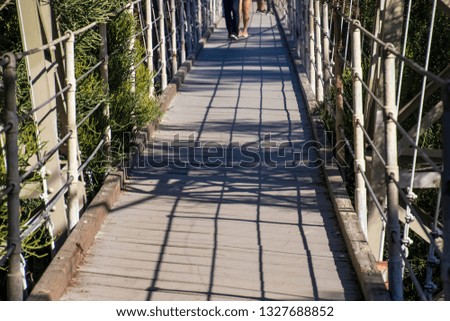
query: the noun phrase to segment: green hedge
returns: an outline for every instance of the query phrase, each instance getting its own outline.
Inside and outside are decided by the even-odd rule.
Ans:
[[[77,120],[79,121],[101,100],[110,105],[110,120],[106,119],[102,107],[79,128],[79,142],[82,162],[92,153],[109,125],[112,133],[111,144],[104,147],[116,151],[112,154],[105,150],[98,154],[85,170],[85,178],[87,194],[91,199],[103,182],[107,168],[120,164],[128,151],[128,141],[123,142],[124,133],[131,133],[131,137],[149,122],[156,120],[162,115],[157,100],[148,96],[149,90],[152,79],[147,70],[145,62],[132,70],[132,66],[144,58],[145,50],[139,37],[135,39],[134,46],[130,46],[132,38],[140,27],[136,22],[136,18],[127,10],[120,10],[129,1],[123,0],[53,0],[54,15],[56,19],[58,32],[62,34],[68,30],[75,30],[95,21],[107,23],[108,34],[109,74],[109,96],[103,93],[103,83],[98,70],[77,84]],[[24,255],[27,261],[27,278],[30,288],[38,280],[49,261],[50,245],[52,240],[46,228],[42,227],[24,242]],[[100,39],[97,29],[94,29],[76,37],[75,51],[76,59],[76,79],[98,62]],[[0,13],[0,33],[9,37],[0,37],[0,54],[9,51],[22,52],[20,32],[15,5],[10,5]],[[20,165],[22,172],[26,169],[32,156],[38,152],[35,123],[30,119],[20,125]],[[17,76],[17,96],[19,115],[31,109],[30,92],[28,82],[25,61],[21,60],[18,65]],[[44,205],[42,200],[21,200],[21,220],[23,224]],[[0,209],[0,244],[6,244],[6,203],[3,199]],[[0,300],[5,299],[5,267],[0,267]],[[0,185],[4,185],[6,180],[5,160],[1,152],[0,157]],[[3,93],[0,89],[0,111],[4,110]],[[38,181],[43,179],[36,174],[33,180]],[[60,155],[61,159],[65,158],[63,150]],[[131,74],[135,74],[134,81]]]

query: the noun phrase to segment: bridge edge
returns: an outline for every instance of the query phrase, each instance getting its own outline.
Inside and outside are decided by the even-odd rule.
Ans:
[[[360,285],[364,298],[370,301],[390,301],[391,297],[387,289],[381,273],[377,267],[375,258],[365,238],[359,223],[358,218],[347,192],[338,168],[330,166],[321,166],[327,187],[345,243]],[[295,71],[297,78],[308,112],[310,122],[314,137],[317,142],[322,141],[327,138],[323,135],[319,135],[319,130],[324,128],[324,123],[317,114],[317,103],[304,68],[296,51],[289,46],[285,30],[281,23],[280,18],[279,8],[274,5],[274,12],[283,43],[288,53],[288,58]],[[326,160],[325,155],[326,151],[320,149],[321,158]]]

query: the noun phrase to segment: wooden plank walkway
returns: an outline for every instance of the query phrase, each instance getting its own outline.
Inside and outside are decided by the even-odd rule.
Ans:
[[[61,300],[358,300],[362,298],[320,171],[307,158],[307,151],[301,148],[312,138],[303,100],[296,84],[273,16],[254,13],[251,17],[250,38],[229,44],[223,20],[206,46],[180,92],[173,101],[154,139],[154,144],[141,157],[139,166],[132,170],[132,178],[103,226],[71,285]]]

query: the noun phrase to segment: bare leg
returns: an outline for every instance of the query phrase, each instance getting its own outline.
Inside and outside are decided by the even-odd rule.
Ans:
[[[250,12],[251,8],[252,0],[241,0],[241,5],[243,25],[243,29],[240,33],[240,36],[244,37],[248,37],[248,28],[250,20]]]
[[[257,0],[257,12],[261,12],[265,13],[266,11],[266,9],[265,0]]]

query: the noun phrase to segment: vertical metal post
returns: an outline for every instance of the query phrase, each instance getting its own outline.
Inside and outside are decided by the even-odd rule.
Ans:
[[[315,36],[315,48],[317,72],[316,73],[316,99],[319,103],[323,101],[323,87],[322,80],[323,82],[322,65],[322,48],[321,24],[320,19],[321,21],[320,6],[320,0],[315,0],[314,14]]]
[[[180,33],[181,51],[181,63],[183,63],[186,59],[186,37],[185,32],[186,34],[185,23],[185,0],[180,0],[180,13],[179,11],[180,17],[179,16],[180,24],[180,29],[181,35]]]
[[[202,36],[203,23],[202,14],[202,0],[197,0],[197,16],[198,26],[197,33],[198,33],[197,37],[197,41],[201,41],[200,40]]]
[[[7,297],[9,301],[23,301],[23,295],[21,264],[20,211],[20,202],[19,198],[20,190],[19,167],[18,144],[18,121],[16,99],[16,59],[13,53],[8,53],[3,56],[3,60],[8,62],[4,68],[3,77],[5,89],[5,101],[4,122],[5,126],[10,126],[10,129],[5,133],[6,139],[7,174],[6,181],[7,186],[13,186],[8,195],[7,211],[8,215],[8,229],[7,244],[8,248],[13,247],[13,251],[9,258],[9,266],[7,276]]]
[[[135,59],[131,59],[130,70],[131,90],[132,93],[135,93],[136,89],[136,70],[135,63],[136,63]],[[136,37],[135,34],[135,30],[133,30],[133,34],[130,40],[129,49],[130,54],[133,55],[134,50],[135,46],[135,41]],[[128,11],[132,18],[134,15],[134,3],[130,2],[128,7]]]
[[[99,58],[103,61],[100,67],[100,72],[103,83],[103,92],[107,98],[109,94],[109,86],[108,63],[108,55],[107,32],[107,28],[106,24],[99,24],[99,32],[101,39],[100,53]],[[105,145],[108,146],[110,145],[112,135],[111,133],[111,129],[109,121],[110,119],[110,109],[109,100],[105,100],[103,107],[103,113],[108,123],[105,129],[105,133],[106,141]]]
[[[147,47],[146,49],[148,57],[148,71],[150,76],[151,82],[149,85],[149,96],[152,97],[154,96],[154,85],[153,76],[154,70],[153,57],[154,59],[153,50],[153,33],[152,10],[152,0],[145,0],[145,4],[146,18],[145,16],[147,30],[146,31],[146,38],[147,42],[146,43]]]
[[[309,6],[308,10],[309,16],[308,20],[309,22],[309,57],[310,59],[309,64],[310,62],[309,69],[309,78],[311,85],[312,90],[316,93],[316,83],[315,60],[315,54],[314,50],[315,46],[314,19],[314,0],[310,0],[309,2]]]
[[[335,63],[334,68],[336,93],[335,98],[335,112],[336,118],[335,122],[336,130],[336,140],[338,144],[344,141],[340,129],[340,127],[344,125],[344,107],[343,92],[342,67],[343,65],[341,57],[342,43],[341,20],[336,11],[335,10],[333,14],[334,24],[335,43],[334,52],[334,57]],[[345,148],[337,148],[337,152],[336,156],[339,163],[345,163]]]
[[[330,38],[329,29],[329,19],[328,2],[321,0],[323,1],[322,12],[323,39],[323,57],[324,73],[323,71],[324,79],[324,88],[325,96],[330,96],[330,80],[331,78],[329,69],[330,67],[330,55],[329,36]]]
[[[286,0],[287,5],[284,6],[284,14],[286,26],[291,33],[292,36],[295,41],[295,33],[293,33],[294,28],[293,27],[293,20],[292,16],[294,8],[292,4],[292,0]]]
[[[297,0],[297,15],[298,33],[298,40],[296,46],[296,51],[298,55],[301,59],[303,59],[302,55],[303,37],[303,22],[304,24],[303,15],[303,1],[301,0]]]
[[[161,72],[161,89],[164,90],[167,86],[167,81],[166,58],[166,45],[165,28],[164,5],[164,1],[162,0],[158,0],[159,14],[160,42],[161,40],[160,50]]]
[[[399,206],[398,194],[398,190],[394,180],[399,181],[399,171],[397,161],[397,129],[396,125],[392,119],[397,119],[395,79],[395,56],[389,51],[385,49],[383,62],[384,70],[384,104],[386,125],[385,132],[386,144],[387,198],[387,237],[389,256],[388,268],[389,288],[393,300],[403,300],[402,263],[400,238],[401,240],[398,210]]]
[[[364,126],[363,105],[363,97],[362,84],[360,78],[362,79],[361,48],[361,34],[360,29],[355,25],[359,25],[359,22],[355,22],[353,26],[352,39],[352,47],[353,95],[353,103],[354,113],[353,117],[354,137],[355,161],[354,159],[355,182],[355,205],[361,227],[364,234],[367,240],[367,193],[364,179],[361,173],[361,171],[365,172],[364,141],[364,136],[362,126]]]
[[[75,66],[74,48],[75,38],[73,32],[69,31],[68,32],[70,36],[65,45],[66,69],[66,82],[70,87],[66,94],[67,110],[67,131],[72,133],[71,134],[68,140],[68,179],[74,177],[69,186],[68,195],[68,215],[69,233],[76,225],[79,219],[78,183],[78,161],[77,157],[78,151],[78,145],[76,119],[76,89]]]
[[[172,77],[175,75],[178,69],[177,44],[177,38],[176,17],[176,13],[175,0],[170,0],[171,16],[171,30],[172,54],[171,56],[172,60]]]
[[[187,43],[187,55],[189,55],[192,51],[192,41],[193,37],[192,30],[192,21],[191,12],[192,0],[186,0],[186,7],[187,27],[186,39]]]
[[[441,278],[443,282],[445,300],[450,301],[450,79],[442,89],[442,98],[444,105],[444,110],[442,118],[443,130],[442,138],[443,140],[443,171],[441,181],[443,212],[443,223],[444,225],[443,230],[444,246],[441,265]]]
[[[308,69],[308,56],[307,52],[308,44],[308,22],[307,24],[308,18],[308,5],[307,0],[301,0],[302,5],[302,33],[301,31],[302,38],[301,55],[303,64],[306,70]]]

